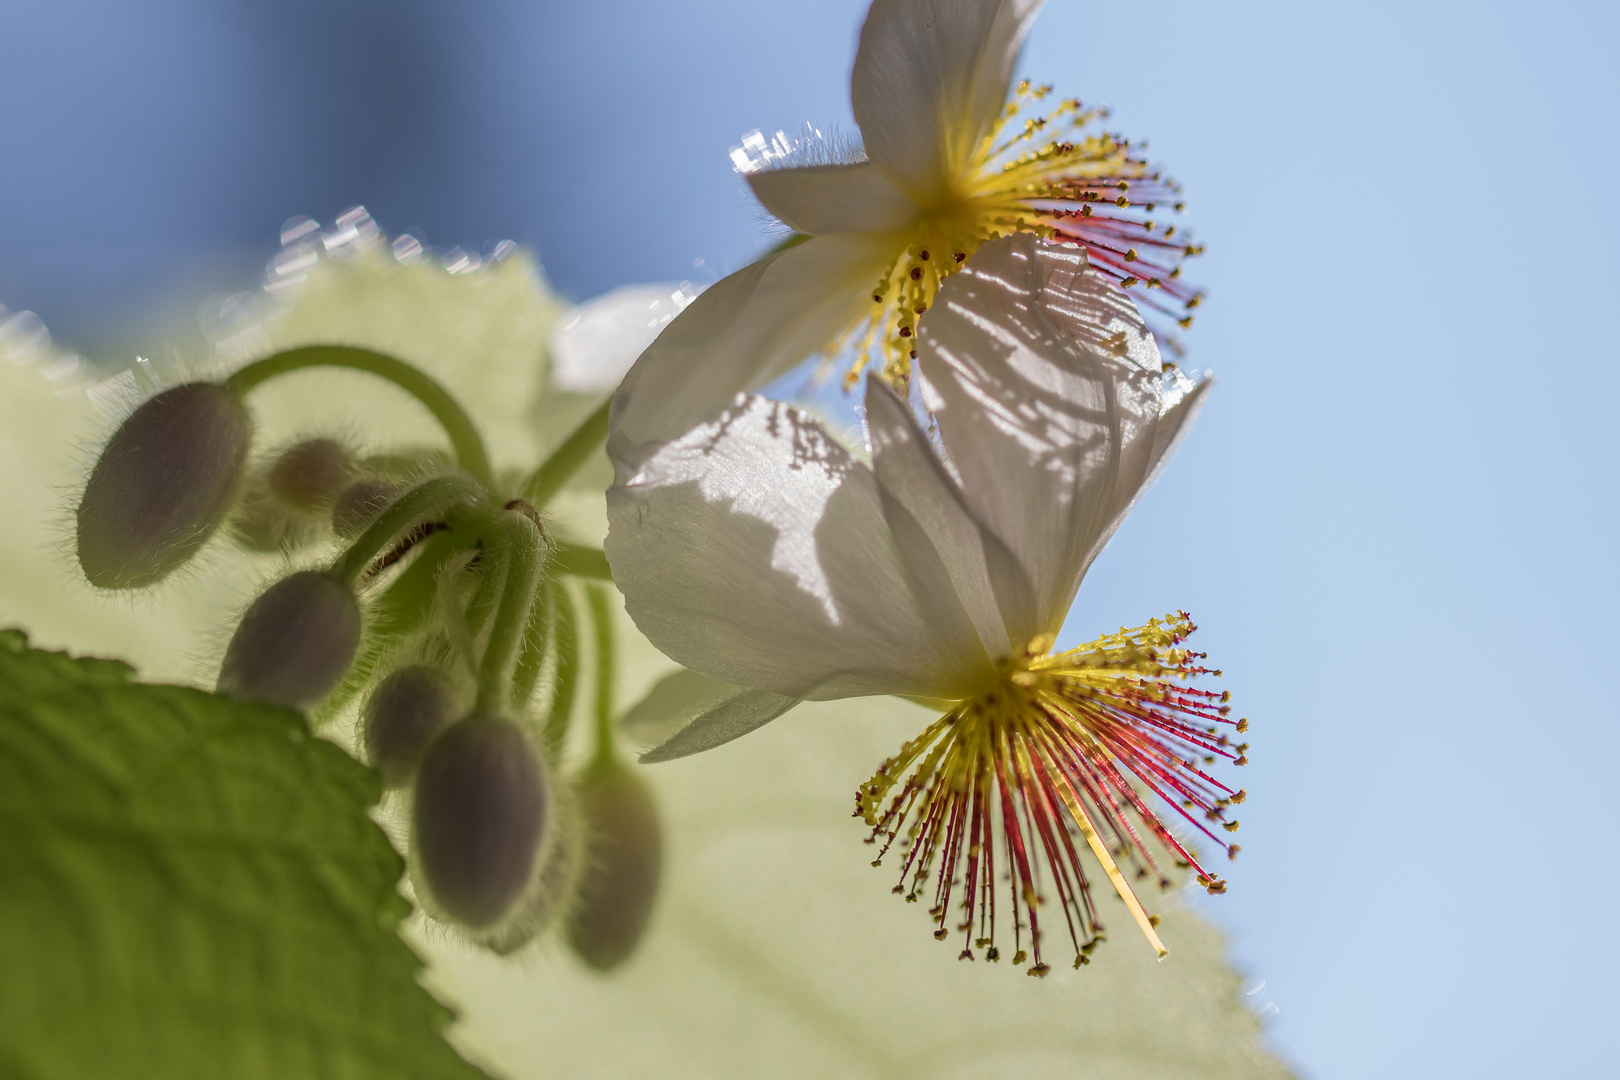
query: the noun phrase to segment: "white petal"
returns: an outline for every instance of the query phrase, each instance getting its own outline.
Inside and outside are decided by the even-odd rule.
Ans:
[[[945,471],[909,409],[879,380],[868,379],[866,417],[872,445],[873,467],[883,495],[885,512],[896,540],[924,595],[954,593],[990,659],[1004,658],[1028,641],[1010,639],[1007,625],[1026,626],[1031,618],[1031,590],[1026,576],[1006,547],[971,515],[954,480]],[[1001,595],[1014,613],[1010,620],[1003,617]]]
[[[669,738],[639,757],[640,764],[654,764],[674,760],[712,749],[748,734],[800,704],[801,699],[773,694],[767,691],[737,688],[737,692],[706,711]]]
[[[1146,478],[1141,486],[1145,488],[1153,483],[1189,429],[1193,421],[1202,408],[1208,391],[1214,382],[1213,376],[1207,375],[1167,408],[1163,408],[1157,425]]]
[[[817,698],[890,693],[918,697],[962,697],[983,666],[971,666],[979,646],[970,632],[948,637],[917,593],[892,539],[873,474],[828,436],[820,422],[788,406],[755,397],[739,397],[734,407],[664,447],[608,492],[609,534],[604,548],[629,612],[642,632],[670,658],[706,676],[787,696]]]
[[[951,182],[963,176],[969,161],[1006,101],[1010,79],[1027,28],[1041,0],[874,0],[863,27],[852,77],[852,103],[869,159],[914,199],[930,210],[950,194]]]
[[[906,229],[918,219],[918,206],[868,161],[848,164],[828,164],[757,171],[746,176],[749,185],[766,210],[799,233],[814,235],[841,232],[886,232]]]
[[[759,388],[828,344],[871,306],[870,290],[894,256],[895,241],[881,234],[839,234],[816,238],[744,268],[706,290],[663,331],[629,371],[614,398],[608,450],[622,476],[631,472],[665,440],[675,438],[708,420],[736,394]]]
[[[647,748],[657,745],[712,708],[747,689],[680,668],[665,676],[650,688],[642,699],[625,711],[618,721],[619,727],[631,740]]]
[[[559,319],[550,337],[551,383],[556,389],[579,393],[599,393],[614,390],[636,359],[696,296],[698,291],[688,284],[663,283],[622,286],[566,311]]]
[[[727,683],[681,668],[659,680],[641,700],[624,713],[618,722],[624,733],[650,750],[640,758],[645,763],[670,760],[715,747],[756,729],[798,704],[798,700]]]
[[[985,244],[959,273],[948,280],[920,329],[918,366],[937,417],[941,439],[974,516],[998,531],[1030,577],[1037,603],[1035,632],[1058,629],[1084,573],[1146,479],[1152,461],[1161,398],[1157,349],[1130,300],[1099,272],[1089,268],[1082,250],[1019,235]]]

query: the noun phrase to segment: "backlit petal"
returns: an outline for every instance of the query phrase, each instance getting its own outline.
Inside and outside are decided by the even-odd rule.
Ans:
[[[641,764],[654,764],[678,759],[715,748],[756,730],[800,704],[800,699],[778,695],[763,690],[738,688],[738,693],[724,699],[639,758]]]
[[[1203,406],[1207,393],[1215,381],[1212,375],[1207,375],[1162,411],[1155,431],[1153,448],[1150,455],[1147,477],[1142,485],[1144,489],[1154,481],[1178,446]]]
[[[604,547],[628,611],[642,632],[671,659],[713,678],[790,697],[821,698],[874,694],[938,697],[961,696],[984,669],[976,637],[938,620],[933,604],[921,600],[888,529],[873,473],[829,437],[821,423],[790,406],[740,395],[733,407],[663,447],[608,492],[609,535]]]
[[[633,472],[662,442],[677,437],[708,420],[736,394],[759,388],[828,344],[871,306],[870,290],[893,257],[893,241],[881,234],[839,234],[816,238],[745,267],[705,291],[665,328],[630,369],[614,398],[608,449],[621,477]]]
[[[1006,101],[1011,75],[1027,28],[1041,0],[874,0],[864,24],[852,77],[853,110],[870,160],[914,199],[930,209],[949,196],[953,181],[964,176],[970,159]]]
[[[1027,643],[1028,637],[1015,641],[1009,638],[1007,626],[1027,625],[1033,609],[1029,582],[1017,561],[996,536],[971,515],[954,480],[946,472],[909,409],[881,380],[869,379],[866,397],[867,421],[872,447],[874,471],[883,496],[885,513],[904,558],[921,584],[937,564],[945,578],[933,591],[954,593],[990,658],[1001,659]],[[1010,620],[1003,616],[1003,605],[1015,612]]]
[[[698,294],[690,284],[659,283],[623,285],[562,313],[550,335],[551,386],[557,390],[583,394],[600,394],[614,390],[637,358]]]
[[[768,211],[797,232],[812,235],[841,232],[888,232],[906,229],[918,219],[918,206],[868,161],[761,170],[746,176],[752,191]]]
[[[922,395],[937,417],[941,440],[975,517],[995,528],[1030,576],[1038,608],[1032,632],[1056,631],[1069,607],[1081,577],[1145,481],[1152,463],[1161,399],[1158,353],[1132,302],[1099,272],[1088,267],[1083,251],[1021,234],[988,243],[945,285],[920,330],[918,369],[925,382]]]

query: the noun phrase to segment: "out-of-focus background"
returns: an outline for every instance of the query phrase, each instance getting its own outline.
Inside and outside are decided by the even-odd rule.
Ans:
[[[1163,4],[1141,9],[1051,0],[1028,42],[1026,73],[1116,110],[1111,126],[1143,139],[1187,186],[1194,227],[1210,253],[1189,271],[1209,288],[1189,363],[1217,370],[1222,383],[1197,428],[1090,575],[1070,623],[1070,640],[1185,606],[1254,729],[1240,859],[1227,896],[1200,904],[1223,927],[1275,1048],[1313,1078],[1595,1076],[1613,1068],[1607,1033],[1620,954],[1610,799],[1619,424],[1605,420],[1616,358],[1610,322],[1620,286],[1602,198],[1620,176],[1616,8],[1595,4]],[[6,6],[0,77],[0,305],[37,312],[60,340],[107,364],[153,348],[209,294],[257,287],[284,220],[364,205],[385,229],[477,255],[504,237],[532,247],[558,290],[580,300],[627,281],[712,281],[765,247],[763,222],[726,156],[745,130],[851,125],[846,82],[864,1],[553,4],[482,0],[462,4],[61,0]]]

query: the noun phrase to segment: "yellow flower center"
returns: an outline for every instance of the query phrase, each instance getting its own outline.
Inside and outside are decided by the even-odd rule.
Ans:
[[[1126,868],[1139,879],[1154,874],[1163,889],[1172,884],[1147,843],[1147,835],[1213,894],[1226,888],[1160,820],[1148,800],[1165,802],[1234,858],[1238,849],[1211,830],[1236,831],[1225,810],[1247,797],[1210,777],[1205,768],[1221,758],[1245,765],[1247,744],[1232,746],[1223,729],[1247,731],[1247,721],[1229,719],[1228,694],[1182,684],[1200,675],[1220,675],[1182,644],[1195,627],[1183,612],[1054,655],[1049,637],[1036,639],[1021,656],[1004,661],[993,684],[950,710],[881,767],[857,793],[857,812],[872,828],[868,843],[883,843],[875,867],[897,840],[904,857],[896,892],[914,902],[930,891],[936,939],[948,938],[952,909],[961,915],[953,929],[965,934],[963,960],[982,947],[988,960],[997,960],[995,869],[1003,863],[1009,886],[1017,965],[1034,953],[1030,974],[1043,976],[1041,910],[1054,903],[1065,919],[1079,968],[1104,936],[1080,853],[1088,848],[1158,955],[1166,952],[1156,933],[1159,917],[1146,913],[1127,881]]]
[[[872,287],[874,310],[840,334],[832,353],[853,345],[854,359],[844,379],[852,387],[870,362],[878,375],[900,389],[908,379],[919,319],[931,306],[941,286],[984,242],[1020,231],[1086,247],[1092,263],[1126,289],[1142,283],[1166,296],[1137,301],[1163,326],[1154,329],[1163,347],[1179,356],[1180,347],[1167,325],[1191,326],[1190,310],[1198,305],[1201,294],[1180,281],[1180,261],[1203,250],[1176,235],[1176,226],[1152,220],[1161,205],[1179,214],[1183,207],[1177,186],[1136,155],[1129,140],[1104,132],[1086,134],[1083,130],[1108,115],[1070,98],[1045,115],[1025,116],[1026,108],[1048,97],[1051,86],[1037,87],[1020,82],[994,128],[985,136],[947,203],[924,213],[893,262]]]

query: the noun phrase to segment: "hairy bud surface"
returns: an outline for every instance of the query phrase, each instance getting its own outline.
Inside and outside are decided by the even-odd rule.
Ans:
[[[317,438],[297,443],[281,453],[269,470],[268,485],[273,494],[288,505],[302,511],[314,511],[330,505],[350,483],[355,471],[354,461],[348,450],[334,439]]]
[[[81,567],[92,584],[104,588],[132,588],[155,584],[192,557],[219,525],[230,508],[246,464],[252,433],[251,421],[238,398],[222,385],[199,382],[170,387],[144,403],[118,429],[97,461],[77,509],[77,552]]]
[[[360,641],[361,617],[357,598],[345,584],[320,571],[301,571],[275,583],[251,604],[229,643],[218,680],[217,691],[239,698],[305,709],[317,703],[337,686],[350,666]]]
[[[577,788],[586,830],[586,862],[575,905],[566,933],[569,946],[589,966],[603,972],[619,966],[633,953],[647,927],[661,877],[662,843],[656,807],[647,786],[632,770],[614,761],[592,766],[580,780]]]
[[[417,876],[433,906],[449,918],[474,929],[490,927],[512,912],[530,884],[550,816],[551,793],[545,767],[527,735],[517,724],[504,718],[475,714],[452,725],[430,744],[418,770],[413,811],[413,849]]]
[[[448,678],[436,669],[423,665],[410,665],[395,670],[379,682],[366,700],[362,713],[363,741],[368,761],[378,769],[388,787],[400,787],[409,781],[430,742],[452,719],[455,708],[455,692]]]
[[[352,540],[360,536],[383,512],[399,492],[398,485],[384,480],[368,477],[356,481],[343,490],[337,497],[332,509],[332,529],[339,538]]]

